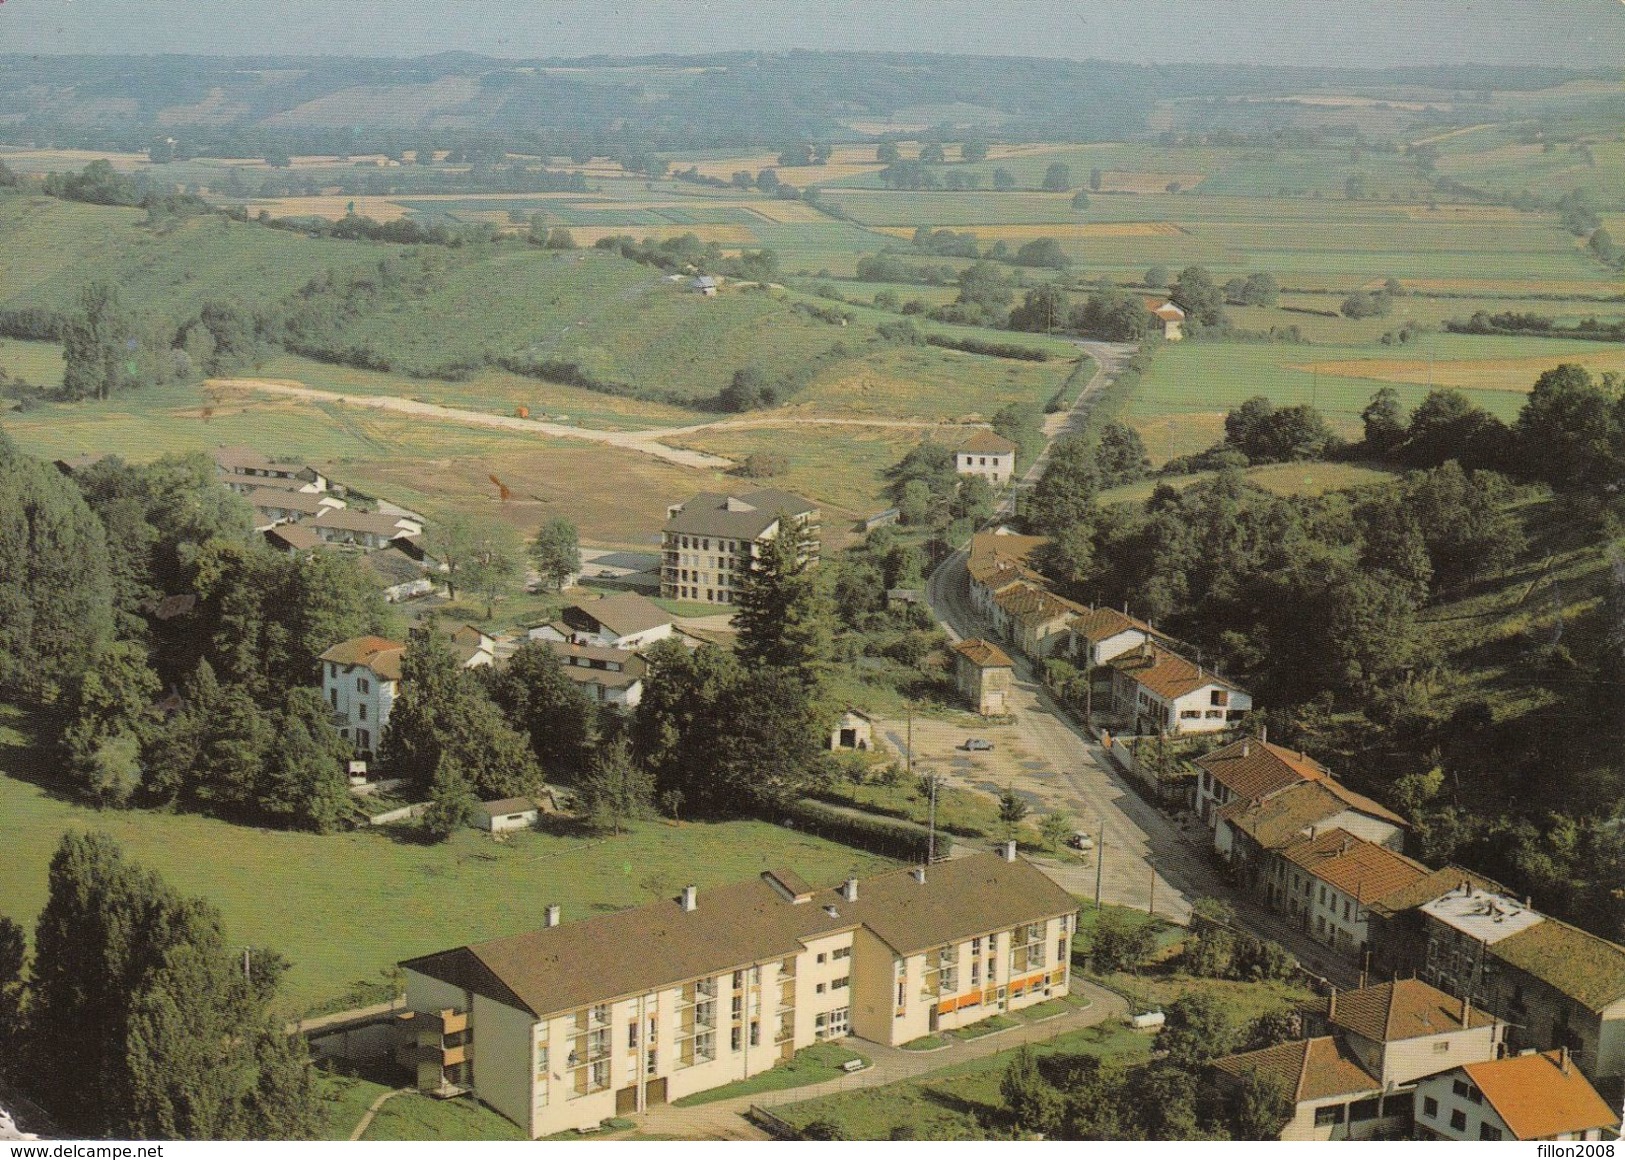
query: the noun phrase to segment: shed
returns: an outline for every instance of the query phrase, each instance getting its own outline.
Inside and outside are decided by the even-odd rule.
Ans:
[[[873,745],[873,719],[859,710],[848,708],[839,719],[829,738],[828,749],[852,749],[862,751],[869,751]]]
[[[520,797],[480,803],[475,812],[475,823],[480,828],[496,833],[532,827],[538,821],[541,811],[535,799]]]

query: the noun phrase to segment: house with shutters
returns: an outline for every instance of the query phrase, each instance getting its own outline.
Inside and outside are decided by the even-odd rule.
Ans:
[[[1214,672],[1152,641],[1144,641],[1137,646],[1114,657],[1106,663],[1111,669],[1111,711],[1119,724],[1119,731],[1143,735],[1173,735],[1221,731],[1243,720],[1252,707],[1251,693]]]
[[[953,647],[956,685],[960,693],[974,710],[984,716],[1001,716],[1010,711],[1010,693],[1014,683],[1014,667],[1011,658],[995,644],[980,638],[958,642]]]
[[[1293,1111],[1278,1138],[1285,1141],[1389,1139],[1411,1135],[1419,1087],[1431,1075],[1464,1064],[1474,1064],[1498,1058],[1505,1028],[1499,1020],[1417,980],[1403,980],[1332,995],[1300,1014],[1307,1037],[1259,1050],[1221,1057],[1211,1065],[1221,1085],[1235,1085],[1249,1078],[1263,1081],[1285,1096]]]
[[[405,644],[374,636],[366,636],[345,641],[331,647],[318,658],[321,665],[323,693],[342,737],[351,742],[363,759],[369,760],[384,730],[398,692]]]
[[[675,899],[565,923],[558,906],[547,907],[542,929],[401,962],[406,994],[396,1057],[421,1090],[444,1095],[472,1093],[534,1138],[586,1127],[759,1074],[817,1042],[854,1035],[892,1046],[1068,994],[1076,901],[1037,869],[1016,856],[1013,842],[1000,850],[816,889],[787,869],[705,892],[689,886]]]
[[[1211,830],[1217,830],[1219,810],[1235,800],[1263,800],[1281,791],[1303,783],[1328,779],[1331,775],[1325,767],[1302,752],[1296,752],[1258,738],[1248,737],[1194,759],[1199,771],[1196,795],[1196,811]]]
[[[962,443],[954,452],[955,473],[964,476],[979,476],[997,487],[1008,483],[1015,477],[1017,446],[1014,442],[988,430],[978,430]]]
[[[1618,1138],[1621,1125],[1620,1112],[1601,1097],[1566,1048],[1548,1052],[1529,1052],[1460,1066],[1428,1078],[1417,1087],[1416,1139],[1467,1141],[1594,1141]]]

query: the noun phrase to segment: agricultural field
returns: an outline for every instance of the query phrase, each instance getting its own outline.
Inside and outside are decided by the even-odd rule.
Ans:
[[[13,378],[25,380],[34,386],[52,388],[60,386],[64,369],[61,347],[56,343],[8,339],[0,339],[0,369]]]
[[[1390,481],[1395,477],[1393,472],[1364,464],[1316,462],[1265,465],[1246,469],[1243,473],[1248,482],[1283,496],[1312,496]],[[1157,487],[1166,485],[1181,489],[1212,476],[1210,471],[1188,475],[1152,478],[1102,491],[1096,498],[1103,504],[1143,504]],[[1223,433],[1215,434],[1214,442]]]
[[[1353,439],[1360,435],[1360,413],[1377,389],[1393,385],[1406,408],[1414,408],[1426,395],[1430,384],[1460,388],[1476,404],[1507,421],[1513,420],[1539,373],[1565,361],[1583,362],[1595,369],[1625,369],[1619,350],[1604,344],[1543,339],[1432,335],[1404,347],[1360,346],[1302,346],[1286,344],[1187,343],[1163,346],[1129,403],[1124,417],[1140,432],[1155,463],[1208,448],[1221,437],[1224,413],[1254,395],[1266,395],[1279,406],[1306,404],[1316,406],[1340,434]]]
[[[1044,404],[1062,385],[1076,368],[1078,351],[1072,347],[1072,357],[1039,363],[987,357],[930,347],[902,347],[879,350],[865,359],[842,362],[817,376],[805,391],[794,399],[793,411],[830,415],[854,415],[919,419],[934,422],[984,422],[1009,403]],[[1009,336],[1006,340],[1026,344],[1027,336]]]
[[[31,743],[28,719],[10,709],[0,711],[0,848],[7,852],[0,874],[0,910],[30,928],[45,900],[47,864],[63,831],[73,828],[104,831],[120,842],[133,860],[161,874],[179,892],[205,897],[224,913],[228,942],[277,948],[292,961],[281,998],[289,1015],[340,1002],[355,985],[375,986],[402,958],[540,927],[549,902],[562,904],[567,921],[647,903],[693,882],[703,890],[785,865],[816,884],[877,872],[890,863],[858,851],[760,822],[701,824],[638,823],[630,834],[611,840],[521,832],[500,843],[470,829],[441,846],[424,846],[381,831],[320,836],[241,827],[201,817],[142,811],[99,811],[72,803],[53,788],[50,757]]]

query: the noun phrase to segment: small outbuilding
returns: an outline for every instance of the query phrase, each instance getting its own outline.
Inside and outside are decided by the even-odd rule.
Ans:
[[[540,817],[541,809],[536,800],[520,797],[480,803],[475,812],[475,823],[478,828],[497,833],[533,827]]]
[[[829,749],[849,749],[868,752],[873,746],[873,720],[866,714],[858,710],[849,708],[844,712],[831,733],[828,744]]]

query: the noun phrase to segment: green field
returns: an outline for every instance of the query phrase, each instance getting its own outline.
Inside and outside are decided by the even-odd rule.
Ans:
[[[53,389],[60,386],[64,369],[61,347],[56,343],[7,339],[0,339],[0,369],[14,378],[25,380],[33,386]]]
[[[1393,472],[1360,464],[1315,462],[1303,462],[1266,465],[1247,469],[1243,474],[1249,482],[1281,495],[1292,496],[1311,496],[1389,481],[1395,477]],[[1166,478],[1156,477],[1102,491],[1097,497],[1101,504],[1144,503],[1157,487],[1165,485],[1180,489],[1210,477],[1213,473],[1203,472]]]
[[[1513,420],[1540,371],[1566,360],[1607,358],[1614,352],[1603,344],[1553,340],[1434,335],[1407,347],[1310,346],[1193,342],[1163,346],[1131,400],[1125,417],[1140,431],[1155,462],[1205,449],[1221,438],[1223,414],[1254,395],[1266,395],[1279,406],[1314,404],[1343,436],[1355,439],[1360,433],[1359,413],[1378,389],[1393,385],[1406,409],[1415,407],[1427,394],[1430,373],[1436,386],[1460,386],[1473,402],[1505,420]],[[1480,389],[1464,385],[1477,381],[1522,385],[1522,389]],[[1359,361],[1361,374],[1333,373],[1332,367]],[[1407,377],[1413,381],[1377,378],[1382,374]]]
[[[290,1015],[340,1000],[355,984],[376,984],[399,959],[539,927],[546,904],[560,903],[569,921],[652,901],[693,882],[703,889],[753,876],[765,869],[787,865],[815,884],[874,872],[886,863],[873,856],[763,823],[692,824],[640,823],[621,838],[591,839],[523,833],[501,843],[469,830],[440,846],[422,846],[379,831],[322,836],[251,829],[200,817],[141,811],[99,811],[75,804],[52,790],[51,760],[23,732],[27,720],[10,710],[0,722],[0,849],[7,851],[0,879],[0,910],[30,927],[46,898],[46,867],[62,833],[70,828],[105,830],[122,844],[132,859],[160,873],[176,890],[208,898],[225,916],[228,942],[274,947],[293,961],[281,999]]]

